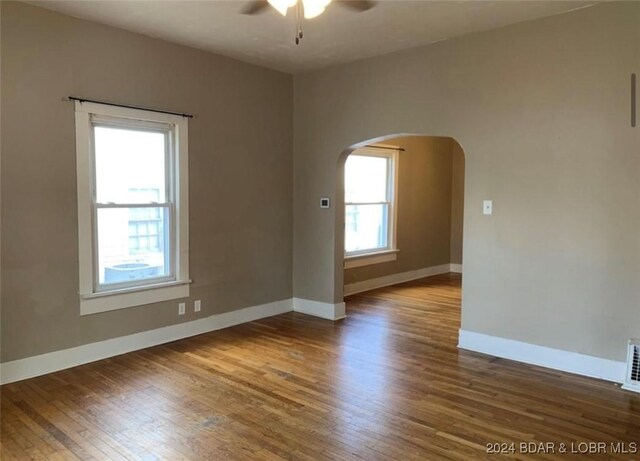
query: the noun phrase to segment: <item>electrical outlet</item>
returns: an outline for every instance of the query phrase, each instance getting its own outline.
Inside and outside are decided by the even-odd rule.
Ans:
[[[194,312],[200,312],[201,310],[201,300],[195,300],[194,305]]]
[[[184,303],[179,303],[178,309],[178,313],[179,315],[183,315],[185,314],[186,304]]]

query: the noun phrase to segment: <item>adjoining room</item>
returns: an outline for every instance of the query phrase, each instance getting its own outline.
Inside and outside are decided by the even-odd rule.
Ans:
[[[387,136],[384,141],[373,144],[363,143],[362,147],[351,150],[345,160],[344,173],[345,192],[344,197],[345,210],[344,225],[345,232],[344,291],[346,295],[448,272],[462,273],[463,226],[464,212],[464,153],[461,146],[452,138],[427,136]],[[344,168],[339,168],[340,175]]]

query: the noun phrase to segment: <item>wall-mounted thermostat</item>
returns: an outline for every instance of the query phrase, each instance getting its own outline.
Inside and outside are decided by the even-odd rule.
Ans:
[[[330,198],[321,198],[320,201],[320,208],[330,208]]]

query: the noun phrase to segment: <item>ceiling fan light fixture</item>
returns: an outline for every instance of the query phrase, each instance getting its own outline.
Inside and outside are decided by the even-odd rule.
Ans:
[[[318,16],[323,13],[326,7],[332,0],[302,0],[304,11],[304,15],[305,19],[309,19],[314,18]]]
[[[276,9],[281,15],[286,16],[288,8],[295,6],[297,2],[297,0],[268,0],[268,3]]]

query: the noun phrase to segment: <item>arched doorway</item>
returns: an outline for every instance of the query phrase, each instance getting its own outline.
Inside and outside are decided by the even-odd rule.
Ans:
[[[337,165],[336,226],[336,290],[343,289],[342,296],[429,276],[450,272],[462,272],[464,181],[465,159],[463,149],[455,139],[447,137],[407,134],[394,134],[361,142],[344,150]],[[347,185],[352,185],[345,190],[345,174]]]

